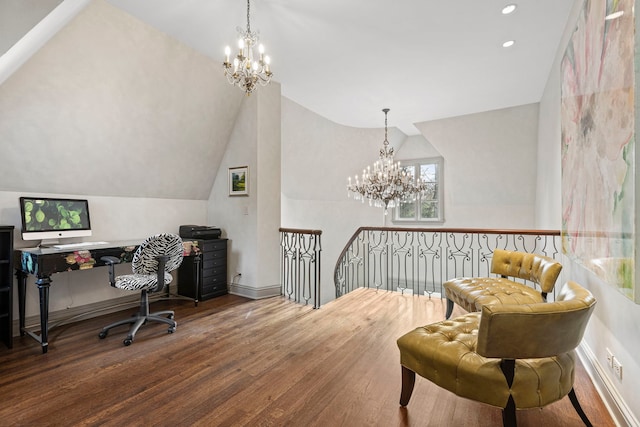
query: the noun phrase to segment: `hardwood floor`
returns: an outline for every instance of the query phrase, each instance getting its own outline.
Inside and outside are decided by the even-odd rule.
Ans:
[[[254,301],[230,295],[199,303],[198,307],[187,301],[155,302],[151,308],[171,307],[176,310],[177,331],[168,335],[165,326],[157,324],[144,325],[131,346],[123,347],[126,328],[112,330],[106,339],[100,340],[97,335],[100,327],[129,314],[122,312],[59,327],[51,331],[49,353],[41,354],[39,344],[27,337],[16,338],[13,350],[0,349],[0,426],[50,426],[95,425],[114,426],[434,426],[501,426],[501,410],[458,397],[419,377],[408,408],[399,408],[401,373],[396,338],[415,327],[443,319],[445,303],[441,300],[360,289],[316,310],[278,298]],[[565,399],[542,409],[517,411],[519,426],[583,426],[569,401]],[[581,366],[574,386],[585,411],[595,426],[615,425]]]

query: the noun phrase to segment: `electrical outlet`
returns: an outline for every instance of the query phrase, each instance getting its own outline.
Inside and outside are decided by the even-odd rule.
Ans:
[[[620,380],[622,380],[622,365],[614,356],[613,359],[613,368],[615,376]]]
[[[613,369],[613,361],[614,357],[611,351],[607,348],[606,349],[606,353],[607,363],[609,367],[609,368]]]

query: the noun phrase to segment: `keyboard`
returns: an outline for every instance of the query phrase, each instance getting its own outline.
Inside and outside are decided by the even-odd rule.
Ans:
[[[89,246],[104,245],[109,243],[104,241],[100,241],[98,242],[81,242],[65,244],[60,244],[54,245],[51,247],[58,249],[72,249],[81,248]]]

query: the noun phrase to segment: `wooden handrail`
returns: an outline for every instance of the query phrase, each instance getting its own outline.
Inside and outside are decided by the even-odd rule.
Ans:
[[[295,233],[302,234],[322,235],[322,230],[305,229],[285,228],[281,227],[280,229],[279,227],[279,232]]]
[[[402,227],[379,227],[365,226],[360,228],[356,231],[355,235],[359,234],[360,231],[377,230],[384,231],[397,231],[420,232],[434,232],[457,233],[491,234],[511,234],[534,235],[550,235],[557,236],[561,235],[560,230],[547,230],[525,229],[493,229],[471,228],[424,228]]]

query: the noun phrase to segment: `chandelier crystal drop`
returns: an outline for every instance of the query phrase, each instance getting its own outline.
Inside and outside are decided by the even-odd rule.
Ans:
[[[258,32],[252,32],[250,25],[250,0],[247,0],[247,26],[245,30],[237,26],[239,36],[238,41],[238,52],[231,63],[230,59],[231,49],[228,45],[225,49],[224,73],[230,84],[238,86],[245,91],[248,97],[253,92],[258,85],[265,86],[270,82],[272,75],[270,68],[270,58],[264,52],[264,47],[262,44],[258,45],[258,55],[254,55],[254,49],[258,43]]]
[[[404,201],[414,201],[420,196],[427,193],[427,186],[420,177],[416,179],[401,166],[400,162],[394,162],[394,150],[388,143],[387,115],[390,110],[386,108],[382,110],[385,115],[385,137],[383,145],[379,153],[379,160],[374,163],[372,169],[369,165],[363,171],[361,177],[355,176],[355,183],[349,176],[347,189],[349,198],[353,193],[354,199],[364,202],[368,198],[370,206],[383,207],[387,216],[387,209],[395,207]]]

